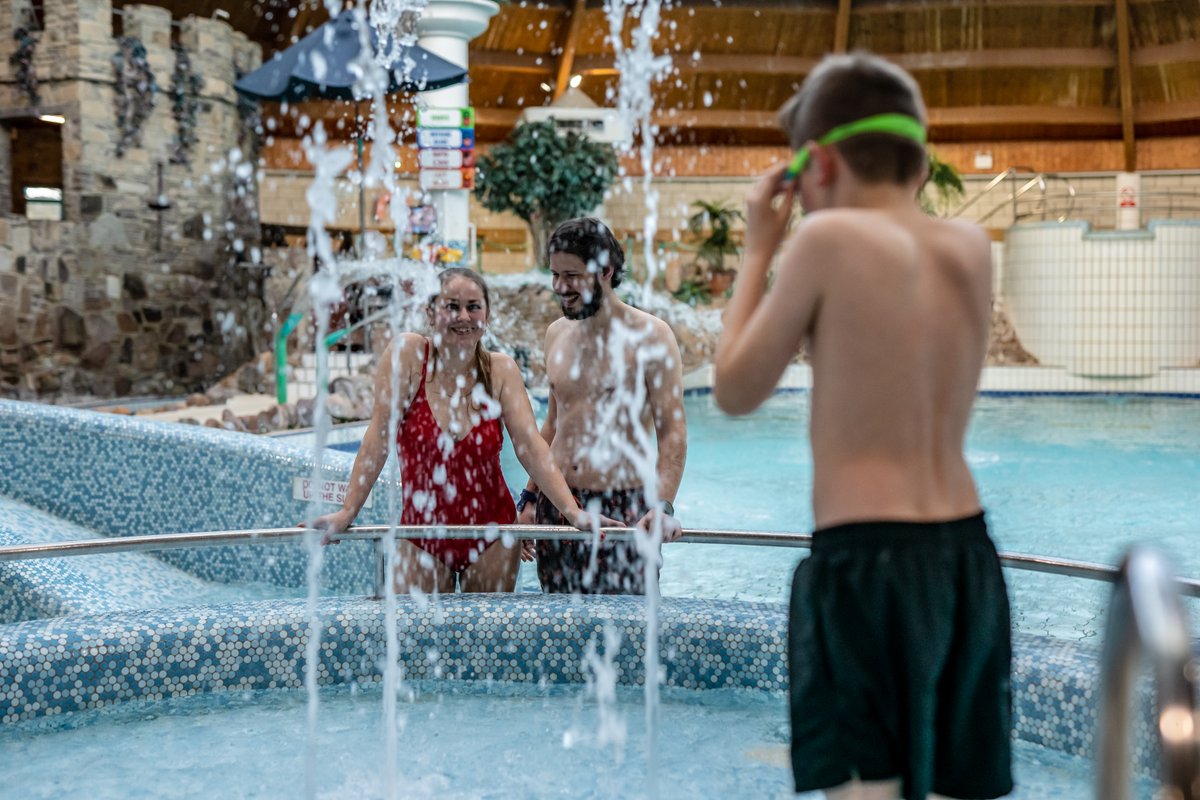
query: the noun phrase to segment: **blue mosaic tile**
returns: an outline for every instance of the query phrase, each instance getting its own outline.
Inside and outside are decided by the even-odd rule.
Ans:
[[[36,720],[53,727],[58,717],[135,700],[158,700],[205,692],[302,688],[309,619],[303,601],[279,600],[38,620],[0,626],[0,725]],[[644,683],[645,600],[631,597],[575,597],[532,595],[454,595],[422,600],[398,598],[396,618],[400,663],[405,679],[578,685],[586,680],[585,656],[590,641],[603,653],[606,627],[619,633],[619,645],[610,656],[620,685],[635,686]],[[659,602],[663,685],[687,689],[747,689],[776,694],[786,704],[786,611],[781,605],[667,598]],[[1098,696],[1098,653],[1093,646],[1022,634],[1014,640],[1015,737],[1057,750],[1091,758]],[[322,629],[317,682],[321,685],[379,683],[385,651],[382,603],[356,598],[324,598],[318,605]],[[1159,763],[1148,711],[1136,715],[1132,759],[1136,771],[1151,776]],[[1143,685],[1137,695],[1141,709],[1149,709],[1150,694]]]
[[[259,436],[0,399],[0,452],[21,453],[0,471],[0,496],[45,512],[46,518],[25,530],[26,542],[54,541],[54,530],[70,530],[74,538],[292,526],[309,512],[307,502],[293,499],[293,478],[311,478],[315,466],[312,456]],[[305,586],[309,557],[300,542],[267,546],[241,546],[163,551],[152,556],[198,579],[220,583],[260,583],[293,588]],[[372,543],[346,542],[326,550],[322,583],[333,592],[366,594],[372,589]],[[323,461],[326,477],[346,480],[354,458],[350,455],[328,454]],[[28,562],[17,568],[28,574],[25,583],[41,583],[40,593],[48,595],[57,583]],[[360,524],[385,523],[382,502],[360,514]],[[155,605],[162,593],[150,593],[143,605]],[[10,611],[6,618],[22,618]]]
[[[0,622],[9,622],[74,613],[97,613],[202,601],[207,593],[205,582],[146,554],[129,552],[82,558],[66,558],[0,562]],[[94,532],[15,501],[0,498],[0,546],[100,538]]]

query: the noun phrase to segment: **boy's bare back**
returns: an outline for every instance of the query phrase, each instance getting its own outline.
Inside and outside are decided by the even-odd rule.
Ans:
[[[976,512],[980,505],[963,454],[963,441],[986,350],[990,316],[990,246],[986,235],[974,225],[932,219],[915,208],[893,210],[832,209],[811,215],[798,229],[781,257],[777,288],[781,297],[816,307],[808,330],[803,333],[813,368],[811,435],[814,463],[814,514],[817,528],[864,519],[948,519]],[[787,291],[794,281],[800,291]]]
[[[812,363],[811,443],[814,463],[812,555],[796,568],[789,615],[789,698],[792,722],[792,763],[796,791],[828,790],[840,797],[928,796],[999,797],[1011,791],[1011,643],[1007,596],[1000,565],[962,448],[990,333],[990,242],[977,226],[927,217],[915,200],[928,171],[925,110],[916,81],[901,69],[867,53],[823,59],[780,113],[795,155],[763,176],[748,196],[745,254],[714,361],[716,402],[729,413],[748,413],[764,401],[801,345],[807,348]],[[790,236],[786,232],[797,198],[806,214]]]

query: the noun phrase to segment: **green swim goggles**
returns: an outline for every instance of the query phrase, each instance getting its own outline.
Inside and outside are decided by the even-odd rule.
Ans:
[[[911,140],[923,146],[926,142],[926,130],[921,122],[910,116],[898,113],[884,113],[857,120],[835,127],[819,138],[816,143],[823,145],[833,144],[858,135],[869,133],[881,133],[890,134]],[[791,161],[785,176],[785,181],[793,181],[805,170],[811,156],[807,146],[800,149]]]

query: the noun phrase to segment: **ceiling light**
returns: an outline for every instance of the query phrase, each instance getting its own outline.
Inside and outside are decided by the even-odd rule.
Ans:
[[[542,82],[540,85],[543,90],[548,92],[552,90],[552,87],[546,82]]]
[[[42,114],[37,118],[41,121],[54,124],[65,124],[66,120],[64,116],[53,114]]]
[[[571,77],[569,84],[571,88],[578,88],[582,81],[582,74],[576,74]]]

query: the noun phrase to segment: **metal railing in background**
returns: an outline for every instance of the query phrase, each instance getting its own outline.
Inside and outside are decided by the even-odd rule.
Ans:
[[[257,529],[141,535],[21,545],[0,546],[0,562],[134,551],[140,552],[199,547],[290,543],[300,541],[313,531],[300,527]],[[392,531],[397,539],[497,539],[507,534],[519,539],[589,541],[595,534],[565,526],[512,525],[508,526],[407,526],[368,525],[354,527],[334,536],[339,541],[380,541]],[[1111,582],[1122,579],[1122,569],[1114,566],[1025,554],[999,553],[1003,566],[1022,570]],[[712,529],[686,529],[679,543],[768,546],[811,549],[812,534],[759,531],[739,531]],[[1200,598],[1200,579],[1176,578],[1173,585],[1181,595]],[[628,541],[635,535],[635,528],[603,528],[606,541]]]
[[[1076,192],[1069,178],[1058,174],[1037,172],[1027,167],[1010,167],[995,176],[979,191],[950,213],[949,217],[960,217],[976,206],[982,206],[973,218],[979,224],[985,224],[1000,212],[1007,209],[1014,223],[1032,217],[1049,218],[1049,209],[1054,208],[1054,217],[1059,221],[1065,221],[1072,213]],[[1061,193],[1050,191],[1053,183],[1061,184]]]
[[[1042,208],[1022,208],[1021,221],[1034,220],[1044,221],[1048,220],[1061,221],[1076,220],[1090,222],[1094,228],[1112,229],[1117,227],[1119,193],[1115,190],[1074,192],[1069,199],[1053,193],[1047,194],[1042,200]],[[1137,209],[1143,229],[1147,222],[1154,220],[1187,219],[1200,219],[1200,191],[1173,190],[1169,191],[1140,191],[1137,198]]]
[[[297,312],[289,315],[283,325],[276,329],[275,342],[276,394],[279,405],[285,405],[288,399],[287,382],[287,338],[303,319],[304,315]],[[365,329],[388,317],[388,310],[382,310],[366,317],[353,324],[329,333],[322,342],[327,351],[344,338],[359,330]],[[347,372],[352,372],[351,349],[346,348]],[[318,385],[326,380],[327,376],[322,374],[319,368],[316,377]],[[370,338],[368,334],[364,352],[371,353]]]
[[[1056,173],[1035,172],[1027,167],[1012,167],[998,174],[950,213],[950,217],[967,217],[984,226],[999,215],[1015,224],[1032,221],[1084,221],[1099,229],[1116,229],[1119,194],[1116,189],[1100,191],[1093,190],[1079,191],[1069,176]],[[1137,194],[1137,209],[1143,225],[1150,220],[1171,219],[1200,219],[1200,191],[1176,188],[1168,190],[1143,190]]]
[[[1200,740],[1196,734],[1200,717],[1195,708],[1196,669],[1186,617],[1167,559],[1152,548],[1134,547],[1121,565],[1109,607],[1102,663],[1101,700],[1097,741],[1097,800],[1126,800],[1129,796],[1129,719],[1133,682],[1143,654],[1150,661],[1156,681],[1157,709],[1155,726],[1162,749],[1164,797],[1173,800],[1197,800],[1200,796]]]
[[[279,405],[286,405],[288,399],[287,384],[287,338],[304,318],[303,313],[295,312],[290,314],[282,325],[277,325],[275,335],[275,356],[276,390],[277,401]]]

